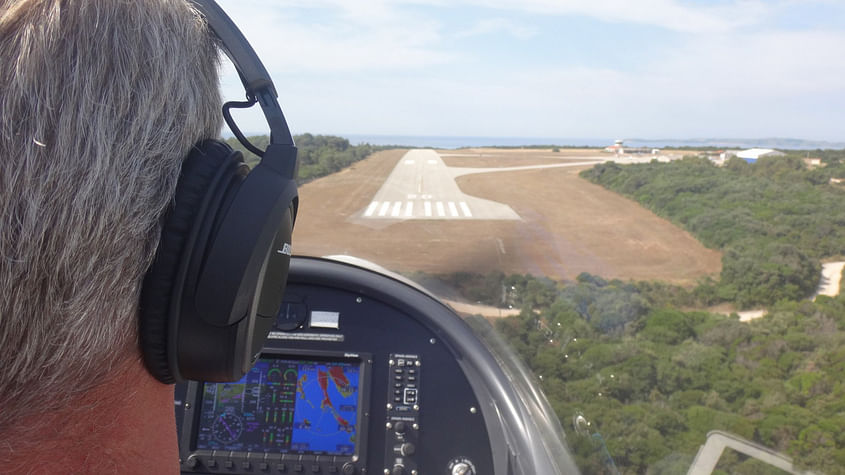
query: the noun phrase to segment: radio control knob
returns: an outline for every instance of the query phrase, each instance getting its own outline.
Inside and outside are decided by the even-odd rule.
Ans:
[[[391,472],[391,475],[405,475],[404,465],[398,464],[396,466],[395,464]]]
[[[190,455],[185,462],[185,465],[189,468],[195,468],[198,464],[198,460],[196,456],[194,455]]]
[[[454,461],[450,466],[451,470],[449,471],[450,475],[476,475],[474,467],[470,462],[462,461]]]
[[[403,456],[410,456],[415,454],[416,450],[416,448],[414,444],[409,442],[406,442],[401,445],[400,451]]]
[[[404,422],[400,421],[396,422],[394,426],[396,433],[402,434],[403,433],[407,430],[406,424]]]

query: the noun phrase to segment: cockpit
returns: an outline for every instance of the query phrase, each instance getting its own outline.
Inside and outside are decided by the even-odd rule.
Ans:
[[[416,284],[364,261],[341,257],[330,259],[298,257],[293,259],[282,309],[255,366],[242,380],[232,383],[186,383],[178,386],[175,402],[182,473],[367,474],[412,475],[442,473],[457,475],[578,473],[564,444],[562,428],[542,393],[482,317],[464,319]]]

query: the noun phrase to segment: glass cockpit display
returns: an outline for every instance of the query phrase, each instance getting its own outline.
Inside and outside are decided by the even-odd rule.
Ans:
[[[203,388],[201,411],[196,442],[196,449],[223,450],[245,452],[264,452],[348,456],[355,455],[358,434],[359,384],[361,374],[359,362],[338,360],[300,360],[278,358],[261,358],[241,380],[233,383],[206,383]]]

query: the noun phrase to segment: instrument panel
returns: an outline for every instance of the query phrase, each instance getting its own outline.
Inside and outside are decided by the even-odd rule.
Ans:
[[[189,383],[176,386],[176,412],[182,473],[354,474],[385,474],[390,475],[539,473],[536,467],[516,470],[512,431],[524,425],[517,418],[508,422],[509,383],[493,358],[466,323],[433,296],[398,277],[339,262],[308,258],[293,258],[281,312],[253,369],[240,381],[232,383]]]

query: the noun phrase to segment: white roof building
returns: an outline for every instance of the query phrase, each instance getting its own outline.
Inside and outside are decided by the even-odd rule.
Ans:
[[[747,160],[756,160],[762,157],[769,156],[782,156],[785,154],[774,149],[755,148],[751,148],[753,149],[743,150],[736,153],[737,157]]]

